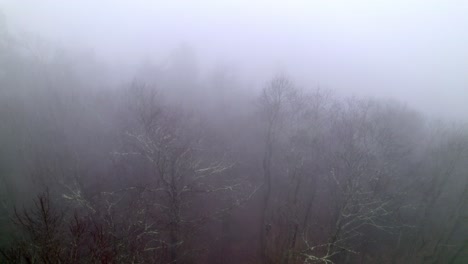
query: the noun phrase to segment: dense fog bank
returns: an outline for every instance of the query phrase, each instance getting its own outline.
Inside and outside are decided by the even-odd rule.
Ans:
[[[229,63],[208,67],[201,66],[196,51],[188,44],[179,45],[160,60],[147,59],[135,64],[110,64],[91,52],[57,46],[41,37],[16,34],[0,19],[0,263],[356,263],[466,263],[468,251],[468,126],[460,121],[436,119],[404,102],[385,96],[353,96],[302,80],[296,82],[294,70],[286,69],[263,72],[254,77]]]

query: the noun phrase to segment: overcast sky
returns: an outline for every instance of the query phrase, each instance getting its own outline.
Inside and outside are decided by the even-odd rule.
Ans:
[[[173,48],[183,42],[189,43],[195,50],[202,65],[215,65],[219,63],[231,63],[241,70],[245,75],[265,77],[277,71],[286,71],[299,82],[311,86],[319,85],[349,94],[396,98],[431,114],[468,119],[468,0],[319,0],[259,1],[251,0],[225,1],[219,0],[205,1],[71,0],[0,0],[0,7],[12,28],[20,28],[37,33],[64,46],[89,48],[105,61],[135,63],[147,57],[161,58]]]

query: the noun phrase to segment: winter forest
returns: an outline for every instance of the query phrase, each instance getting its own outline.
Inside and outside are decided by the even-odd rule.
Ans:
[[[0,23],[0,263],[76,264],[81,263],[222,263],[231,264],[254,263],[277,264],[313,263],[436,263],[459,264],[468,262],[468,125],[462,120],[437,118],[398,98],[345,94],[328,87],[296,80],[291,70],[269,72],[256,81],[245,78],[232,67],[222,65],[206,69],[190,44],[179,44],[160,61],[149,58],[133,66],[130,74],[115,74],[94,53],[65,47],[33,34],[20,34],[9,26],[8,16],[2,16]]]

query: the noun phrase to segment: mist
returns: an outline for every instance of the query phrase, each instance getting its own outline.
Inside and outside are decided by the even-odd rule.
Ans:
[[[307,86],[321,86],[351,94],[397,98],[433,115],[466,119],[467,108],[464,102],[468,95],[468,81],[466,75],[468,70],[467,1],[287,1],[196,1],[192,3],[155,1],[48,1],[37,3],[29,1],[4,1],[2,8],[12,26],[35,33],[63,46],[89,50],[108,64],[137,64],[147,58],[162,64],[169,51],[183,43],[187,43],[194,49],[202,69],[208,69],[220,64],[230,64],[258,83],[276,71],[286,71]]]
[[[0,263],[436,263],[467,263],[468,141],[468,0],[432,1],[411,0],[287,1],[117,1],[0,0]]]

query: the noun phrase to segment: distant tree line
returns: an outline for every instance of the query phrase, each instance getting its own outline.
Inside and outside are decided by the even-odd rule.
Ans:
[[[61,50],[36,37],[15,35],[0,23],[0,263],[278,263],[468,263],[468,127],[463,124],[433,120],[399,102],[384,100],[342,97],[330,91],[311,87],[300,87],[289,77],[279,74],[265,81],[261,89],[254,89],[227,67],[218,67],[212,73],[200,74],[194,53],[183,45],[171,55],[165,65],[146,63],[127,79],[106,68],[90,53]]]

